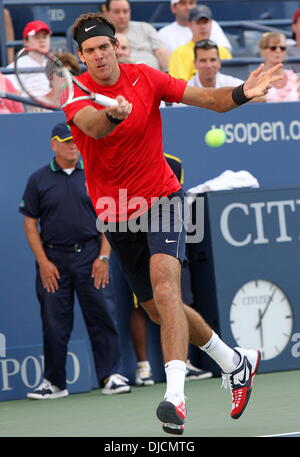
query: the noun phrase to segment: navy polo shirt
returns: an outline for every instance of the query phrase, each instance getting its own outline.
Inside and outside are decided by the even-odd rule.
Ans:
[[[177,178],[180,184],[183,185],[184,179],[184,173],[182,165],[181,159],[175,156],[171,155],[167,153],[164,153],[164,155],[167,161],[173,172]]]
[[[29,177],[23,197],[18,210],[25,215],[39,220],[41,237],[43,242],[57,244],[66,246],[81,242],[86,242],[91,239],[99,237],[99,233],[96,226],[96,215],[90,199],[87,193],[84,170],[82,161],[78,161],[74,170],[70,175],[63,171],[54,158],[50,164],[36,171]]]

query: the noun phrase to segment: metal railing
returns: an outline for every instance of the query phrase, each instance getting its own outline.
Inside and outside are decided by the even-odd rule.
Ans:
[[[15,6],[22,8],[22,6],[54,6],[58,5],[69,6],[89,4],[95,4],[104,3],[104,0],[23,0],[0,0],[0,53],[2,65],[4,68],[7,63],[7,47],[22,46],[22,40],[7,41],[5,31],[4,7]],[[291,37],[291,32],[283,29],[291,24],[291,19],[279,19],[275,20],[269,19],[265,20],[249,21],[219,21],[219,24],[225,29],[236,29],[240,31],[247,30],[265,31],[278,30],[284,33],[287,37]],[[170,0],[131,0],[131,3],[157,3],[158,6],[165,3],[169,3]],[[166,23],[158,22],[152,22],[152,25],[158,29],[167,24]],[[205,3],[224,3],[224,0],[206,0]],[[236,0],[225,0],[228,3],[236,3]],[[239,0],[240,3],[249,3],[249,0]],[[272,0],[275,2],[284,2],[289,0]],[[259,2],[262,0],[252,0],[252,2]],[[71,52],[72,52],[72,49],[67,49]]]
[[[44,6],[67,5],[83,5],[88,1],[81,0],[0,0],[0,43],[1,59],[3,67],[7,64],[7,47],[11,47],[19,45],[23,45],[21,40],[9,41],[6,40],[5,27],[4,12],[4,8],[10,6],[17,6],[21,8],[23,6]],[[88,0],[89,4],[97,4],[101,3],[101,0]],[[146,0],[149,1],[155,1],[153,0]],[[145,0],[138,0],[143,1]]]

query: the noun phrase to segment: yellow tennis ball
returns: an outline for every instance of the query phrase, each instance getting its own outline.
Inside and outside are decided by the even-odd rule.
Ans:
[[[223,145],[226,140],[226,135],[224,131],[224,130],[216,128],[208,131],[205,135],[205,143],[211,147],[218,147],[222,145]]]

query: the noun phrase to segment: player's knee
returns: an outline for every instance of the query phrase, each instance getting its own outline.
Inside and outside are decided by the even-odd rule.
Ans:
[[[174,284],[172,284],[168,281],[159,281],[154,287],[153,289],[155,300],[158,305],[158,307],[166,305],[175,301],[177,297],[176,288],[174,288]]]

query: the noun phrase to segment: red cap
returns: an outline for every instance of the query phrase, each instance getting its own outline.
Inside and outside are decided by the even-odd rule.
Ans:
[[[292,22],[293,24],[297,22],[300,17],[300,8],[298,9],[294,12],[294,14],[292,20]]]
[[[29,35],[30,36],[33,36],[40,32],[41,31],[45,31],[49,33],[50,35],[51,31],[51,30],[49,26],[44,22],[37,20],[36,20],[28,23],[25,27],[23,31],[23,39],[27,39]]]

